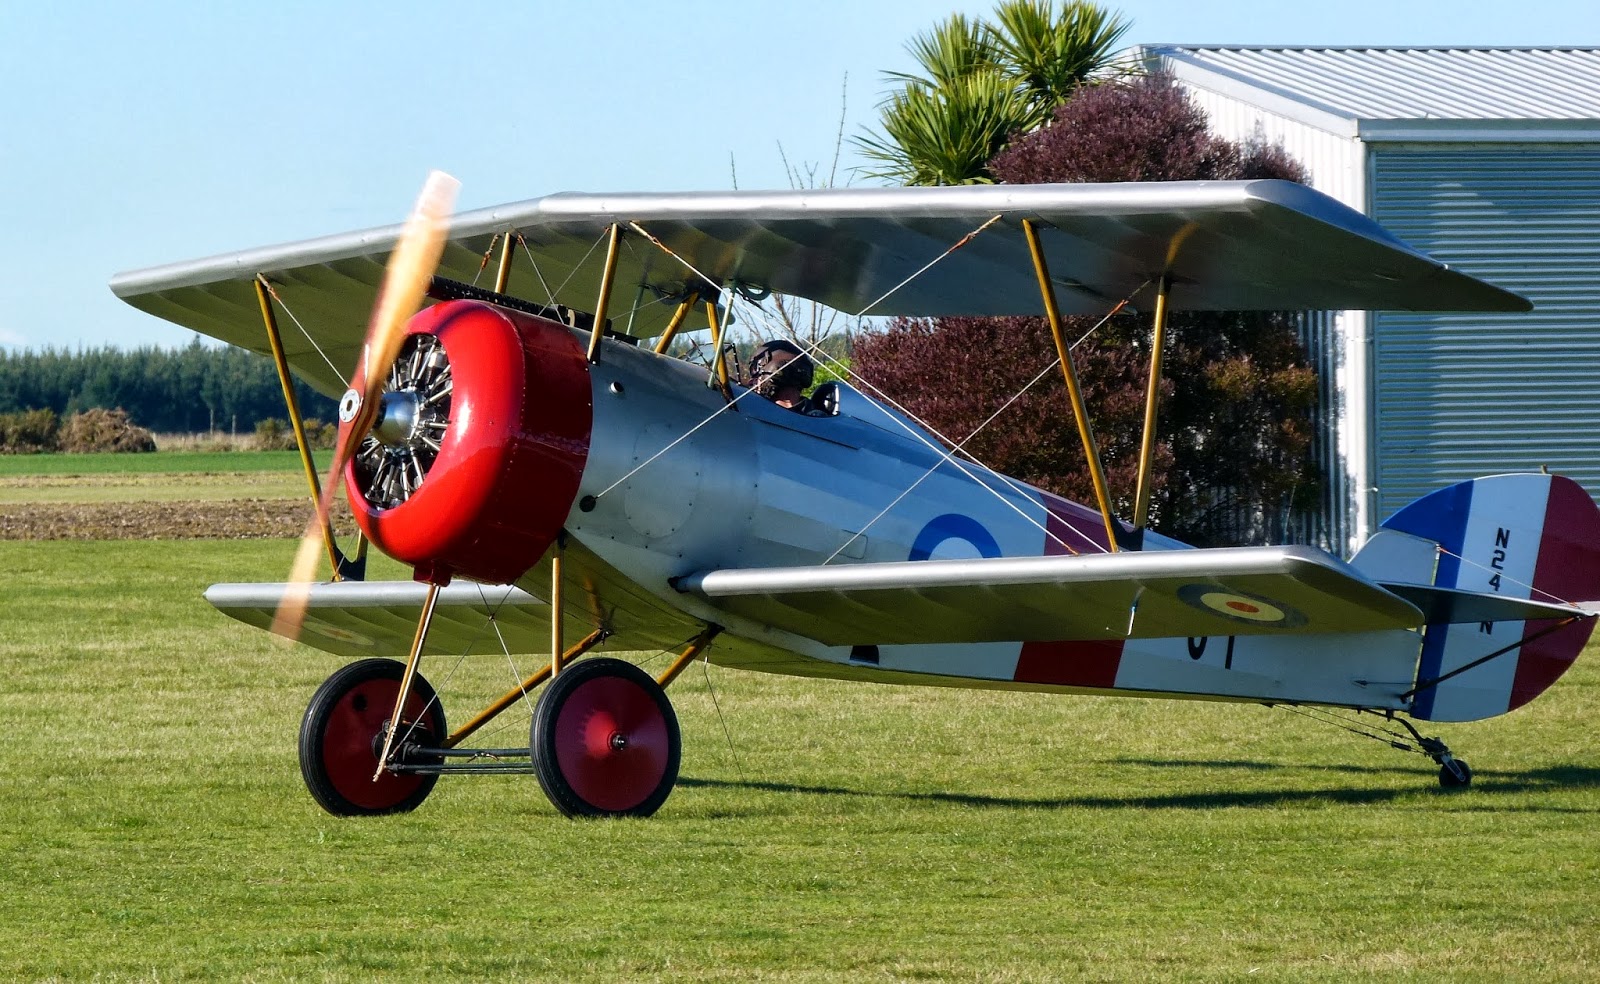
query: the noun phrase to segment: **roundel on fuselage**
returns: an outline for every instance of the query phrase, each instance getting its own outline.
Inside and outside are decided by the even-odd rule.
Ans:
[[[951,513],[938,516],[928,522],[918,534],[911,548],[908,559],[914,561],[933,559],[937,551],[950,554],[955,551],[940,551],[944,544],[953,540],[968,544],[980,557],[989,558],[1001,556],[1001,550],[993,535],[975,519],[964,515]]]

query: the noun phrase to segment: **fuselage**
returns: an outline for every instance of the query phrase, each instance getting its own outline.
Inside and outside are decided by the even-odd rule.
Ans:
[[[737,616],[672,586],[678,577],[719,569],[1102,552],[1107,538],[1098,512],[946,454],[938,440],[900,415],[841,385],[836,416],[804,417],[733,386],[733,407],[703,368],[609,340],[590,372],[594,425],[576,501],[565,522],[570,562],[588,588],[570,593],[574,616],[611,625],[621,645],[677,643],[708,621],[725,627],[710,656],[720,663],[789,673],[904,682],[1101,693],[1136,692],[1219,699],[1296,701],[1395,708],[1413,680],[1420,636],[1408,631],[1326,636],[1028,642],[835,648]],[[542,564],[519,583],[533,592],[549,589]],[[1184,544],[1150,533],[1143,549],[1184,549]]]

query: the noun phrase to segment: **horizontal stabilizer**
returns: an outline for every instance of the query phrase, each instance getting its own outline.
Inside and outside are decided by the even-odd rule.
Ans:
[[[426,584],[410,581],[342,582],[311,585],[308,609],[299,641],[320,650],[351,657],[384,655],[404,657],[412,645],[427,589]],[[428,654],[483,654],[545,652],[550,649],[549,604],[511,585],[487,585],[458,580],[441,589],[424,652]],[[210,586],[204,597],[221,612],[250,625],[270,630],[276,608],[290,585],[282,583],[227,583]]]
[[[728,612],[836,646],[1299,634],[1417,628],[1424,620],[1418,607],[1374,583],[1343,562],[1316,548],[1290,546],[1113,553],[1097,555],[940,560],[797,568],[718,570],[680,579],[676,584]]]
[[[1421,584],[1380,582],[1381,586],[1405,599],[1420,609],[1428,625],[1559,619],[1590,614],[1585,608],[1556,603]]]

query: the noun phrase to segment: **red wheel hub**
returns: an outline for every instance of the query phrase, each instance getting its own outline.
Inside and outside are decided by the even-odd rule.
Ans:
[[[601,810],[622,812],[636,807],[656,791],[669,765],[670,741],[667,723],[654,697],[631,680],[601,676],[574,689],[560,709],[555,725],[555,752],[561,772],[576,795]]]
[[[391,714],[399,691],[399,681],[371,680],[355,686],[339,700],[329,715],[323,735],[322,758],[327,777],[341,795],[359,807],[371,810],[383,810],[406,799],[422,784],[423,776],[384,772],[373,782],[379,759],[373,745]],[[403,714],[407,721],[418,721],[426,711],[422,698],[412,695]],[[425,742],[439,739],[420,724],[412,734],[413,740],[426,733]],[[410,728],[402,725],[401,736]]]

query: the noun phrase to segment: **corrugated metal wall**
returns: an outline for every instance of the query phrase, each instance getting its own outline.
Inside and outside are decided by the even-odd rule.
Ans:
[[[1358,141],[1243,102],[1233,97],[1191,85],[1184,85],[1192,104],[1206,112],[1211,131],[1233,141],[1264,139],[1267,143],[1280,145],[1311,172],[1313,187],[1355,209],[1363,210],[1366,204],[1363,148]]]
[[[1310,542],[1343,555],[1360,546],[1355,528],[1359,514],[1360,486],[1364,484],[1367,454],[1366,429],[1364,315],[1358,312],[1313,312],[1303,317],[1302,336],[1308,359],[1319,375],[1318,425],[1313,447],[1323,478],[1321,501],[1314,514],[1293,517],[1286,530],[1274,529],[1274,541]],[[1263,139],[1282,146],[1309,171],[1313,187],[1358,210],[1366,209],[1365,146],[1358,141],[1287,117],[1198,86],[1184,86],[1192,102],[1206,113],[1212,131],[1231,140]]]
[[[1600,492],[1600,145],[1375,145],[1371,147],[1372,216],[1404,240],[1461,269],[1528,296],[1537,308],[1527,315],[1417,315],[1382,312],[1374,320],[1375,457],[1379,519],[1433,488],[1480,475],[1542,467],[1574,477],[1593,493]]]

